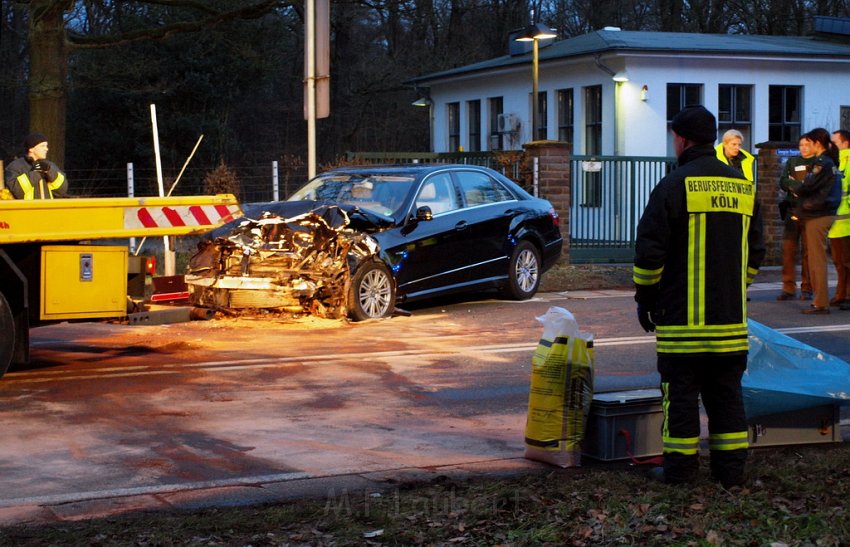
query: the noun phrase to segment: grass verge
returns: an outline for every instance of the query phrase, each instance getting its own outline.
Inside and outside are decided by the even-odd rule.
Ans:
[[[427,484],[407,485],[383,494],[336,492],[323,499],[251,507],[170,513],[148,513],[69,524],[0,528],[0,544],[17,546],[68,545],[157,545],[238,546],[293,545],[548,545],[604,546],[627,545],[846,545],[850,536],[850,446],[838,444],[754,450],[749,461],[749,479],[746,487],[727,490],[706,479],[687,486],[671,486],[647,480],[641,470],[621,464],[601,464],[513,477],[454,480],[443,476]]]

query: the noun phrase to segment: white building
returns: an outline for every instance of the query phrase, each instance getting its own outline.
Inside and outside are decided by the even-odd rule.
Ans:
[[[531,134],[532,55],[527,48],[515,54],[419,77],[408,82],[429,95],[431,103],[431,148],[434,152],[518,149],[527,141],[548,139],[572,142],[575,155],[672,156],[668,121],[685,105],[703,104],[718,117],[720,133],[732,127],[745,134],[744,148],[757,154],[752,145],[766,141],[796,141],[800,134],[817,127],[850,129],[850,41],[828,40],[821,37],[806,37],[637,32],[609,28],[560,41],[541,42],[539,52],[539,134],[535,140]],[[850,21],[828,19],[830,33],[850,35]]]

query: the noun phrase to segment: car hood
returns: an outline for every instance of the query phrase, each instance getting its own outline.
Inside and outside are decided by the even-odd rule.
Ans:
[[[333,204],[317,201],[305,200],[303,201],[283,201],[243,204],[242,209],[244,214],[242,218],[218,228],[210,233],[212,239],[227,237],[239,226],[251,219],[255,220],[260,219],[267,213],[287,219],[301,216],[308,213],[315,213],[320,216],[333,228],[341,228],[346,222],[345,217],[339,213],[341,209],[348,215],[348,228],[365,233],[373,233],[385,230],[395,224],[395,220],[389,217],[375,213],[367,209],[362,209],[350,204]]]

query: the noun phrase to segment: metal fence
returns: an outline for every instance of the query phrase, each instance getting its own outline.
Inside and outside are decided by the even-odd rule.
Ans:
[[[593,156],[573,156],[571,160],[570,261],[575,262],[627,262],[633,260],[636,226],[653,188],[673,167],[676,158]]]
[[[441,153],[391,153],[351,152],[347,153],[347,160],[353,163],[375,163],[394,164],[417,163],[464,164],[482,166],[494,169],[511,179],[521,184],[523,183],[523,164],[524,156],[522,152],[516,151],[512,152],[463,152]]]
[[[595,156],[571,156],[570,260],[576,263],[599,262],[627,262],[633,259],[636,226],[654,185],[670,171],[675,162],[675,158]],[[401,153],[359,153],[348,153],[343,163],[446,163],[478,165],[492,168],[527,187],[530,175],[523,153],[515,152]],[[306,181],[306,167],[298,161],[229,167],[238,183],[237,198],[244,203],[283,200]],[[135,196],[160,195],[155,169],[136,169],[129,165],[127,169],[69,170],[67,174],[74,195],[105,197],[127,196],[131,190]],[[211,168],[189,168],[184,172],[173,195],[192,195],[205,193],[204,181]],[[164,172],[164,186],[166,193],[179,172]]]
[[[227,166],[233,176],[234,187],[222,190],[236,195],[239,200],[246,203],[279,200],[286,199],[289,195],[306,182],[306,167],[300,163],[292,165],[278,162],[270,162],[266,164]],[[66,173],[73,196],[83,197],[104,197],[153,196],[159,195],[159,185],[155,168],[139,168],[129,163],[125,168],[75,170],[70,168]],[[197,167],[186,169],[171,194],[177,196],[208,194],[205,181],[215,167]],[[168,193],[179,174],[178,170],[163,169],[163,192]]]

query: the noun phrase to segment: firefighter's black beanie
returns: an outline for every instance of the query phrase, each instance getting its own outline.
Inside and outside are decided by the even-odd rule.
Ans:
[[[48,139],[44,134],[35,132],[28,135],[27,136],[24,141],[24,152],[28,151],[39,144],[47,141]]]
[[[691,106],[683,109],[673,117],[671,125],[673,130],[680,136],[699,144],[712,143],[716,140],[717,135],[716,122],[715,116],[703,106]]]

